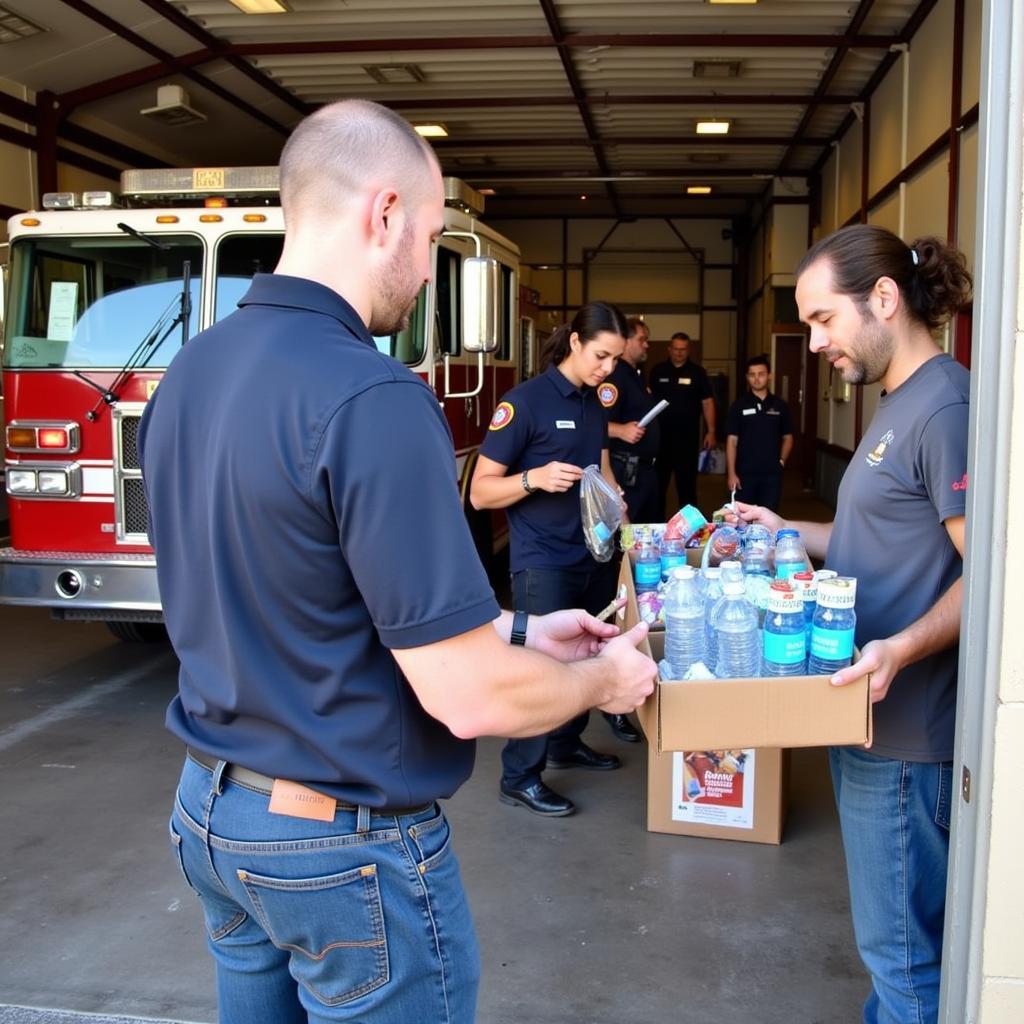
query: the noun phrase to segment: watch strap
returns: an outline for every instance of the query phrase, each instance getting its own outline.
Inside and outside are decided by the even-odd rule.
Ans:
[[[518,646],[525,646],[528,621],[528,613],[524,611],[518,610],[513,613],[512,627],[510,637],[510,644]]]

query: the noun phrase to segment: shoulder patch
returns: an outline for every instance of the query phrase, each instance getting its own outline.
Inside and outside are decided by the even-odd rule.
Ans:
[[[597,389],[597,395],[602,405],[607,409],[616,403],[619,394],[618,389],[614,384],[607,382],[603,382]]]
[[[507,401],[503,401],[496,407],[489,425],[489,430],[495,431],[503,428],[509,424],[514,417],[515,413],[513,405]]]

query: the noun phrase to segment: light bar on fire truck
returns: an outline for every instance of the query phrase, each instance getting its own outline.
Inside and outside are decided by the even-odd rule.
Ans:
[[[470,215],[482,216],[485,205],[485,199],[483,195],[460,179],[453,177],[443,178],[446,206],[459,210]]]
[[[181,168],[127,170],[121,173],[121,190],[124,195],[138,198],[165,199],[192,197],[199,195],[273,195],[279,191],[279,175],[277,166],[248,166],[215,168]]]

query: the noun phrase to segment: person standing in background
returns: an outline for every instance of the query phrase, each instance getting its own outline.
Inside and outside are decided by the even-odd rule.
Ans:
[[[660,417],[660,443],[656,465],[660,488],[659,500],[664,519],[668,488],[674,474],[679,505],[697,504],[697,470],[698,454],[701,448],[710,449],[716,446],[716,409],[708,377],[703,367],[689,360],[690,338],[685,332],[677,332],[671,338],[668,351],[669,358],[651,369],[649,380],[650,388],[655,400],[667,399],[669,406]],[[702,415],[707,427],[702,443],[700,436]]]
[[[778,512],[781,498],[783,471],[793,446],[792,424],[787,403],[769,391],[771,379],[769,359],[765,354],[748,359],[746,366],[747,394],[737,399],[730,408],[727,419],[726,434],[727,485],[737,499],[749,504],[761,505]]]
[[[844,845],[856,942],[873,984],[863,1011],[863,1024],[935,1024],[938,1017],[951,808],[966,505],[970,383],[968,371],[938,346],[933,333],[970,302],[971,282],[963,255],[934,236],[907,243],[880,226],[859,225],[842,229],[814,245],[797,268],[796,298],[801,320],[810,326],[810,352],[825,356],[848,384],[883,384],[877,410],[842,478],[834,523],[786,523],[767,509],[736,502],[740,518],[776,530],[787,525],[799,529],[808,553],[841,575],[857,578],[855,639],[861,658],[831,677],[832,685],[845,685],[869,674],[874,721],[872,747],[832,747],[829,756]]]
[[[510,568],[514,608],[534,615],[578,605],[596,614],[615,594],[617,561],[597,562],[585,544],[580,501],[580,483],[585,466],[599,465],[606,480],[617,490],[608,455],[608,421],[597,392],[612,372],[624,348],[627,325],[622,313],[612,304],[592,301],[581,308],[571,322],[558,328],[547,341],[541,359],[542,372],[506,393],[496,408],[480,450],[470,487],[470,499],[475,509],[506,509],[510,528]],[[620,768],[619,758],[593,750],[580,738],[589,718],[584,712],[548,734],[510,739],[503,750],[499,800],[545,816],[564,816],[574,813],[574,802],[549,788],[541,778],[542,770],[576,768],[604,771]]]

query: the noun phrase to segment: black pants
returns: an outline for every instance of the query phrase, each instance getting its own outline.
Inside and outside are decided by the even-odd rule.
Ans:
[[[697,505],[697,464],[699,449],[699,427],[682,427],[665,425],[662,429],[662,442],[657,459],[656,468],[660,489],[660,501],[662,512],[657,521],[663,521],[667,513],[666,506],[668,487],[674,474],[675,478],[679,507],[688,504]]]
[[[603,609],[614,595],[619,562],[614,558],[608,563],[595,563],[582,569],[527,569],[511,574],[514,608],[538,615],[566,608],[580,607],[593,614]],[[508,740],[502,752],[502,782],[509,788],[523,788],[539,781],[548,753],[554,758],[567,755],[579,747],[580,737],[588,722],[589,712],[585,712],[550,733],[535,737]]]
[[[766,474],[754,474],[746,473],[738,474],[743,485],[736,493],[736,499],[745,503],[759,505],[777,512],[780,504],[783,478],[781,470]]]
[[[634,483],[627,483],[626,464],[613,454],[610,461],[616,479],[622,488],[630,523],[659,523],[664,521],[664,501],[660,499],[660,486],[655,466],[649,461],[637,463]]]

